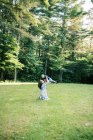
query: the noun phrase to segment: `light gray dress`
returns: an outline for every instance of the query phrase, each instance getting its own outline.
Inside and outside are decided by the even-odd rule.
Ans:
[[[44,82],[41,87],[41,92],[40,99],[44,99],[42,100],[47,99],[48,99],[48,97],[46,87],[46,83]]]

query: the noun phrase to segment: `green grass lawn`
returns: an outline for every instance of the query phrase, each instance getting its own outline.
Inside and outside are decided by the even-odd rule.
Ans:
[[[46,101],[42,101],[38,99],[39,95],[39,90],[37,86],[38,85],[24,85],[0,86],[0,140],[93,140],[93,85],[79,84],[48,84],[47,89],[50,100]]]

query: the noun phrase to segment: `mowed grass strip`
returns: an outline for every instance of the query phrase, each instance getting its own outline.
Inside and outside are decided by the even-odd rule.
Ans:
[[[81,84],[49,84],[47,85],[48,95],[50,99],[51,100],[45,101],[43,101],[39,100],[39,92],[40,92],[36,84],[34,85],[35,84],[31,85],[24,85],[0,86],[0,140],[56,140],[92,140],[93,138],[93,85]]]

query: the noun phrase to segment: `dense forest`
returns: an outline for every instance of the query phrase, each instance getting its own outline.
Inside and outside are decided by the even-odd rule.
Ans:
[[[86,0],[0,0],[0,81],[7,81],[5,80],[12,81],[37,81],[42,73],[50,76],[59,82],[64,82],[85,83],[93,83],[93,7],[88,11],[84,10],[83,6]],[[93,4],[92,0],[91,3]]]

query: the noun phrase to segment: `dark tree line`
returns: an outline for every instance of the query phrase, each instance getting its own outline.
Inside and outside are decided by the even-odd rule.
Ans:
[[[0,77],[1,81],[4,80],[27,81],[37,81],[42,73],[46,74],[50,76],[56,80],[60,82],[68,82],[89,83],[93,83],[93,54],[92,43],[89,42],[92,40],[93,28],[89,29],[84,28],[83,21],[84,16],[91,14],[91,9],[88,13],[83,10],[82,5],[82,1],[78,4],[76,0],[57,0],[57,2],[52,0],[47,1],[47,0],[42,1],[34,0],[36,1],[24,0],[6,0],[2,1],[0,0],[0,46]],[[92,16],[91,19],[92,22]]]

